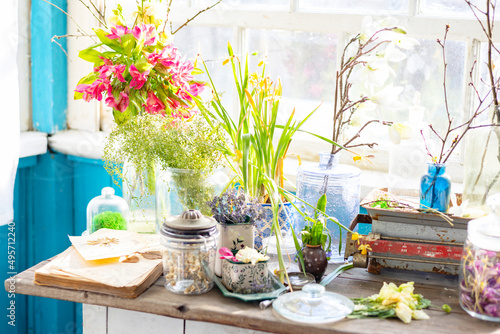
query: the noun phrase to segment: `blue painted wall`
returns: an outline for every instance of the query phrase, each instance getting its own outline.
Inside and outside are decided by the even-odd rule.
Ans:
[[[31,55],[32,109],[33,129],[51,134],[66,128],[67,104],[67,58],[61,48],[66,49],[66,38],[56,40],[59,45],[51,41],[52,37],[65,35],[67,30],[67,19],[65,14],[53,6],[42,0],[32,0],[31,5]],[[67,0],[50,0],[54,4],[66,12],[67,6]]]
[[[44,155],[20,159],[16,180],[14,196],[16,252],[15,272],[20,272],[65,250],[70,244],[67,235],[80,235],[86,228],[86,206],[92,198],[99,195],[102,188],[106,186],[114,186],[117,195],[121,195],[121,190],[113,183],[111,178],[104,169],[102,161],[82,158],[54,153],[48,153]],[[10,300],[15,299],[15,327],[9,326],[6,320],[0,323],[0,333],[82,333],[81,305],[69,302],[37,297],[18,295],[11,299],[5,291],[0,297],[1,309],[8,309]],[[7,253],[0,263],[0,271],[3,280],[9,278],[9,273]],[[8,226],[1,226],[0,231],[1,245],[7,245]]]

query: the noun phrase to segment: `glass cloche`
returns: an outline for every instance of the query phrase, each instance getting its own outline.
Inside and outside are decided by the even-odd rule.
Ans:
[[[115,195],[114,189],[110,187],[106,187],[101,190],[101,195],[94,198],[90,201],[87,207],[87,232],[90,234],[102,228],[105,228],[117,230],[127,230],[129,213],[129,206],[123,198]]]

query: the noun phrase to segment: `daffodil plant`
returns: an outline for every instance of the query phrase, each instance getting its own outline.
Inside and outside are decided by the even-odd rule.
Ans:
[[[258,198],[261,203],[271,203],[273,214],[272,232],[276,235],[279,264],[282,275],[286,275],[280,244],[281,233],[277,215],[281,206],[287,198],[283,189],[285,178],[283,171],[283,165],[293,136],[314,112],[317,108],[300,121],[294,119],[294,110],[286,120],[284,125],[278,125],[279,107],[282,90],[281,82],[279,78],[273,81],[266,71],[265,61],[261,61],[258,66],[259,72],[249,73],[248,55],[242,60],[234,54],[232,46],[228,44],[228,58],[222,64],[231,66],[239,104],[239,108],[234,118],[221,102],[221,97],[214,85],[205,65],[213,90],[213,98],[209,106],[197,101],[198,106],[208,121],[212,123],[220,121],[229,138],[229,143],[225,148],[227,163],[235,174],[234,183],[238,183],[250,198]],[[293,237],[298,242],[292,226]]]

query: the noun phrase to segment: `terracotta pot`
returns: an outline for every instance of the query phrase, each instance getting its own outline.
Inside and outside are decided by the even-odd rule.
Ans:
[[[328,263],[326,256],[326,252],[322,249],[321,245],[316,245],[312,246],[307,244],[302,250],[304,260],[305,270],[306,272],[310,273],[315,276],[316,280],[319,281],[325,273]]]

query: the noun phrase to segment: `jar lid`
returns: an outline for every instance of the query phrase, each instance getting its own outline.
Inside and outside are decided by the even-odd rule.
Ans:
[[[173,216],[166,219],[165,220],[162,227],[161,232],[164,235],[170,236],[178,234],[179,235],[209,235],[216,231],[216,226],[217,222],[214,218],[202,215],[200,211],[192,209],[183,211],[180,215]]]
[[[325,287],[319,284],[314,283],[305,285],[301,291],[294,292],[280,296],[277,300],[273,302],[273,309],[282,316],[290,320],[303,323],[327,323],[337,321],[350,314],[354,308],[354,303],[348,298],[339,294],[325,291]]]

